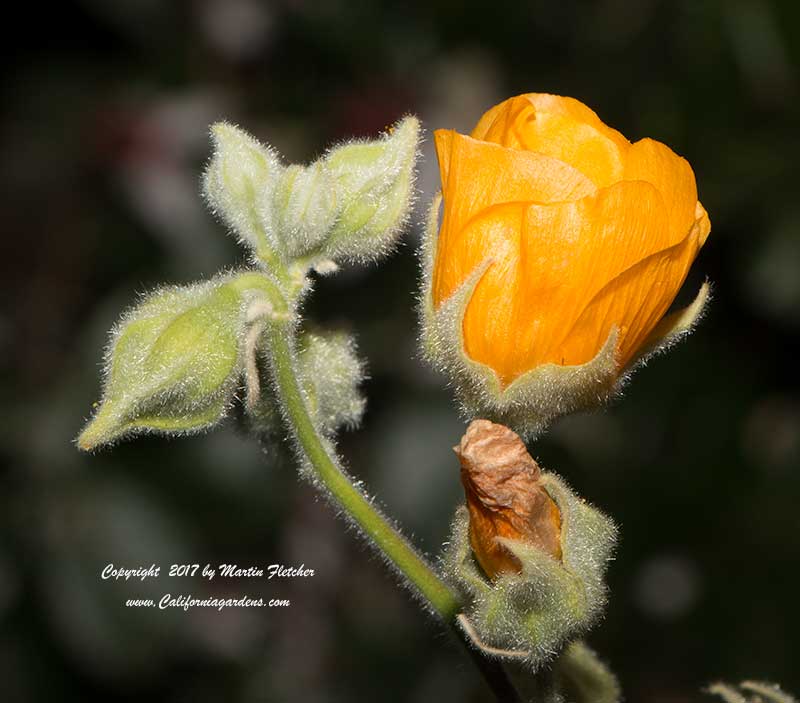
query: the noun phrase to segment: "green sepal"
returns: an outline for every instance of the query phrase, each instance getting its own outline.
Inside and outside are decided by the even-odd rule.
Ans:
[[[280,237],[282,254],[288,260],[307,256],[318,250],[324,243],[329,234],[338,214],[337,196],[332,175],[324,160],[319,160],[307,166],[291,165],[284,170],[277,182],[272,203],[274,222]]]

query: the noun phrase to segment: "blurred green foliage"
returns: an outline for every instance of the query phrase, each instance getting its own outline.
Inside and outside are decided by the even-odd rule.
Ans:
[[[99,393],[98,364],[109,327],[138,294],[158,284],[194,281],[242,261],[242,253],[202,206],[198,178],[211,149],[206,126],[221,117],[238,122],[292,160],[311,161],[334,139],[374,134],[406,112],[417,113],[426,128],[469,129],[488,106],[517,92],[552,92],[579,97],[632,140],[652,135],[691,160],[714,230],[687,283],[686,300],[707,275],[716,287],[710,314],[692,338],[636,375],[624,398],[606,412],[563,420],[531,451],[621,524],[621,545],[610,571],[611,605],[590,641],[620,676],[628,701],[690,701],[709,679],[768,678],[800,691],[800,606],[799,602],[800,398],[797,368],[800,322],[800,82],[800,5],[792,0],[622,0],[493,3],[204,0],[171,3],[86,0],[20,7],[21,18],[6,24],[0,181],[4,198],[0,337],[5,415],[0,431],[0,679],[6,700],[339,701],[487,700],[487,693],[460,653],[297,477],[284,450],[250,441],[233,421],[208,436],[169,441],[149,437],[94,456],[80,455],[71,443]],[[461,493],[452,447],[462,428],[444,384],[421,365],[416,354],[417,226],[395,256],[377,268],[353,269],[320,281],[307,309],[313,322],[355,332],[370,366],[364,428],[342,436],[341,447],[351,467],[426,550],[437,552]],[[286,611],[148,612],[121,607],[126,598],[209,589],[198,581],[113,584],[98,577],[108,562],[125,565],[187,563],[306,563],[317,576],[265,586],[265,594],[293,600]],[[419,221],[439,178],[429,138],[421,163]],[[215,594],[245,595],[249,584],[213,582]]]

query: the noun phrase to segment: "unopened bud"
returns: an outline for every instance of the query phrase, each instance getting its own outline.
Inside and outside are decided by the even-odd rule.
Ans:
[[[366,403],[359,386],[364,377],[364,365],[357,355],[355,340],[345,333],[305,333],[300,337],[297,354],[297,367],[298,379],[305,397],[307,409],[314,425],[324,435],[332,437],[342,428],[351,429],[359,425]],[[262,394],[247,408],[253,429],[266,436],[281,432],[280,409],[276,399],[269,394]],[[269,356],[265,354],[259,368],[264,373]]]
[[[105,362],[105,380],[102,400],[94,416],[78,437],[78,446],[84,450],[91,450],[129,435],[149,432],[180,434],[199,431],[220,421],[231,403],[242,366],[241,341],[246,329],[246,322],[243,296],[230,277],[224,276],[208,282],[187,286],[162,289],[151,294],[125,315],[113,332]]]
[[[413,117],[406,117],[380,138],[372,141],[356,141],[332,149],[324,158],[325,165],[335,184],[336,201],[339,208],[338,218],[324,247],[324,254],[337,260],[363,260],[374,259],[388,251],[408,216],[413,192],[414,170],[419,138],[419,121]]]
[[[276,180],[282,171],[279,159],[275,152],[238,127],[224,122],[213,124],[211,131],[214,144],[214,153],[204,175],[203,188],[205,196],[213,211],[230,227],[241,242],[249,246],[257,253],[266,247],[274,247],[276,243],[271,239],[273,226],[268,213],[265,220],[265,204],[271,200]]]
[[[285,169],[278,180],[272,203],[274,210],[277,229],[284,242],[286,256],[290,258],[302,256],[312,252],[320,246],[328,236],[338,213],[335,185],[326,164],[321,160],[307,166],[292,165]]]

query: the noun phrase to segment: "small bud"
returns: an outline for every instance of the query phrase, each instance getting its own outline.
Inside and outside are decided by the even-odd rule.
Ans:
[[[274,226],[270,219],[270,208],[265,206],[271,200],[276,181],[282,170],[278,157],[271,149],[263,145],[243,130],[228,123],[220,122],[212,126],[211,131],[214,144],[214,153],[204,174],[203,183],[204,194],[213,211],[231,228],[239,240],[250,247],[257,253],[267,248],[275,248]]]
[[[498,541],[497,537],[516,540],[539,548],[557,560],[561,559],[560,533],[561,527],[560,511],[542,485],[540,468],[528,452],[518,435],[505,426],[482,420],[475,420],[469,426],[459,445],[453,448],[461,462],[461,477],[465,490],[469,515],[469,536],[473,551],[484,572],[492,579],[500,573],[520,573],[521,566],[517,558]]]
[[[362,141],[349,143],[333,149],[324,157],[324,163],[334,181],[338,218],[324,247],[324,252],[328,257],[355,260],[372,259],[387,252],[408,216],[413,188],[415,163],[419,136],[419,121],[413,117],[406,117],[380,139],[366,142]]]
[[[340,333],[316,334],[305,333],[299,343],[297,371],[312,421],[321,433],[331,436],[342,427],[353,428],[359,424],[365,407],[365,400],[358,387],[364,377],[363,364],[357,355],[354,340],[350,336]],[[268,435],[280,430],[280,413],[273,397],[263,394],[254,405],[248,408],[250,419],[255,429]],[[267,360],[263,359],[259,365],[261,372],[265,372]]]
[[[223,417],[233,396],[242,365],[241,343],[246,325],[243,297],[227,279],[189,286],[170,288],[155,292],[125,315],[113,331],[105,360],[105,380],[102,401],[97,412],[78,438],[79,448],[89,450],[110,443],[126,435],[139,432],[180,433],[193,432],[213,425]]]
[[[616,528],[609,519],[577,496],[555,475],[540,471],[511,430],[481,421],[471,427],[459,448],[470,507],[457,510],[444,558],[445,575],[465,600],[462,628],[480,648],[493,656],[523,661],[534,670],[552,658],[564,644],[586,631],[597,619],[606,603],[605,569],[615,544]]]
[[[306,167],[293,165],[285,169],[277,183],[272,203],[277,229],[284,242],[285,252],[289,258],[304,256],[316,250],[328,236],[337,215],[337,200],[334,181],[324,161],[318,161]]]
[[[365,407],[365,400],[359,390],[359,385],[364,377],[363,364],[357,355],[355,343],[351,336],[341,333],[327,334],[307,334],[303,340],[300,355],[300,369],[312,419],[323,434],[332,434],[341,427],[352,428],[359,424]]]

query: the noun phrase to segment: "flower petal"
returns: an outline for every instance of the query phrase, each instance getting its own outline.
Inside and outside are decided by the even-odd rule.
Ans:
[[[458,198],[469,211],[467,218],[489,204],[519,201],[544,203],[579,199],[596,192],[596,188],[589,179],[578,170],[561,160],[537,152],[523,152],[474,139],[451,130],[436,130],[434,135],[442,182],[443,193],[446,200],[449,192],[458,192]]]
[[[698,234],[700,246],[704,245],[711,230],[711,225],[709,217],[703,205],[698,201],[695,209],[696,225],[698,229]]]
[[[647,340],[667,311],[681,287],[700,247],[699,230],[695,226],[683,241],[645,258],[609,282],[589,303],[577,321],[567,332],[563,345],[572,349],[582,344],[585,349],[593,349],[600,339],[598,331],[615,326],[619,329],[617,363],[620,368],[625,367]]]
[[[631,146],[625,158],[624,179],[633,181],[642,180],[653,184],[662,196],[670,222],[671,243],[675,244],[685,239],[696,219],[697,191],[694,173],[688,162],[663,144],[651,139],[642,139]]]
[[[450,130],[436,130],[435,141],[440,165],[444,202],[444,214],[437,247],[437,264],[434,276],[435,300],[437,304],[448,297],[462,281],[443,284],[441,266],[455,265],[461,272],[460,263],[451,261],[463,255],[462,251],[451,251],[451,242],[456,233],[468,224],[470,220],[488,207],[505,202],[549,202],[580,199],[596,191],[592,182],[572,167],[551,157],[531,152],[522,152],[475,140]]]
[[[622,179],[625,153],[631,144],[618,132],[605,125],[591,109],[574,99],[553,95],[533,93],[509,99],[489,110],[481,119],[471,135],[476,139],[499,144],[503,146],[546,154],[568,163],[590,178],[598,188],[606,187]]]
[[[498,274],[513,276],[519,257],[519,242],[521,223],[527,203],[505,203],[486,208],[471,219],[468,225],[457,231],[453,230],[447,240],[442,236],[443,226],[439,237],[432,290],[433,304],[438,307],[448,299],[487,258],[492,260],[492,267]],[[509,288],[513,282],[508,279]]]
[[[593,316],[587,313],[587,301],[594,301],[608,285],[640,262],[669,248],[669,225],[660,195],[650,183],[622,182],[579,201],[553,204],[508,203],[485,209],[452,238],[452,256],[444,256],[441,265],[440,291],[457,287],[489,256],[492,262],[478,283],[465,312],[463,327],[466,352],[470,358],[494,369],[504,386],[539,364],[580,365],[592,359],[607,340],[613,326],[621,324],[609,315]],[[631,291],[622,290],[613,312],[649,320],[650,301],[626,298]],[[666,273],[659,273],[673,298],[685,273],[683,258],[676,265],[681,269],[677,275],[665,264]],[[646,270],[643,274],[652,288],[663,285]],[[595,310],[606,313],[599,301]],[[635,306],[646,306],[644,313]]]

